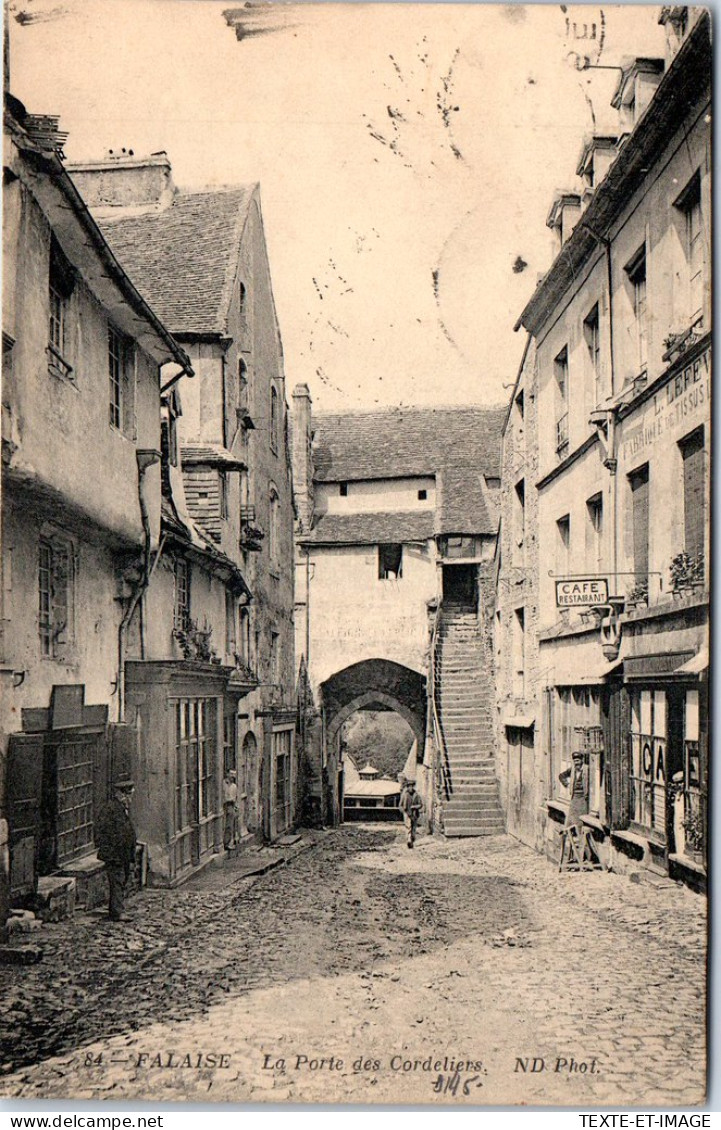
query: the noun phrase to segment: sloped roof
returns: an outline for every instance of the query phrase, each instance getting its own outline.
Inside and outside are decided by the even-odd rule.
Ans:
[[[240,239],[256,184],[199,192],[178,192],[171,206],[161,211],[134,216],[102,217],[98,222],[110,247],[145,299],[175,334],[223,334],[227,332],[227,316],[237,269]]]
[[[235,456],[226,448],[219,444],[207,443],[184,443],[181,447],[181,461],[183,465],[203,464],[215,467],[223,467],[227,470],[243,470],[247,469],[246,463]]]
[[[316,482],[332,482],[436,476],[437,498],[434,534],[495,534],[497,525],[495,492],[487,487],[485,477],[500,478],[501,435],[507,407],[461,406],[457,407],[399,408],[314,416],[314,461]],[[385,537],[368,540],[402,541],[404,537],[391,535],[390,529]],[[371,515],[343,515],[358,522],[366,521]]]
[[[434,537],[434,514],[431,509],[420,512],[368,512],[345,514],[324,514],[317,517],[314,527],[301,541],[319,544],[358,545],[372,545],[388,543],[402,543],[426,541]]]

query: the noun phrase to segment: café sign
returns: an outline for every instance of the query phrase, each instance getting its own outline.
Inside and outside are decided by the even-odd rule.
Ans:
[[[608,604],[608,582],[606,578],[577,578],[566,580],[556,580],[556,607],[561,608],[587,606],[600,606]]]

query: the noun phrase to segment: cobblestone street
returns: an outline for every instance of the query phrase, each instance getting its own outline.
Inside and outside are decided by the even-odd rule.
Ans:
[[[705,899],[669,881],[596,873],[559,875],[553,865],[505,836],[454,842],[423,836],[411,854],[398,827],[346,826],[334,832],[304,838],[303,851],[265,875],[246,877],[232,867],[212,869],[175,891],[145,890],[131,902],[127,922],[112,925],[98,912],[46,927],[38,935],[45,954],[38,966],[2,969],[3,1093],[6,1097],[260,1102],[539,1103],[677,1105],[701,1102],[704,1091]]]

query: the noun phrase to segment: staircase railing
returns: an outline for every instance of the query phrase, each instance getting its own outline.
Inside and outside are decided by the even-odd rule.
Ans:
[[[450,799],[453,789],[451,768],[443,729],[438,709],[438,700],[440,695],[441,673],[441,642],[442,608],[439,605],[431,633],[430,650],[430,693],[433,734],[438,756],[437,762],[439,778],[439,787],[442,791],[446,799]]]

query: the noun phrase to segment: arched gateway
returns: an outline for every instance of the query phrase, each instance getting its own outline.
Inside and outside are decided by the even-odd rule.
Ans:
[[[394,710],[409,724],[418,742],[419,754],[423,751],[426,713],[426,679],[419,673],[390,660],[372,659],[353,664],[324,681],[320,689],[328,744],[335,743],[341,726],[355,711],[363,709]]]

